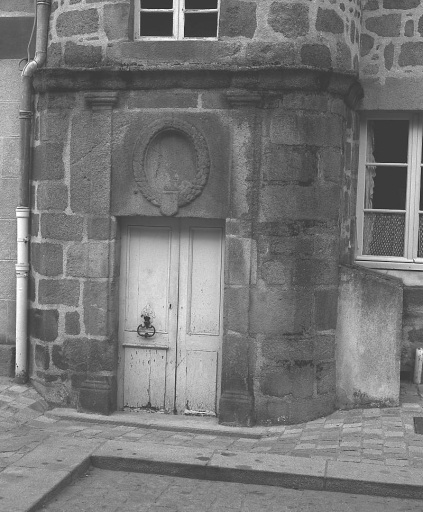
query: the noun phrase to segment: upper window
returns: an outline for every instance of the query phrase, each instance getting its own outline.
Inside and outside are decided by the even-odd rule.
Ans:
[[[135,0],[135,37],[145,39],[216,39],[218,35],[218,24],[219,6],[220,0]]]
[[[374,116],[370,115],[362,120],[360,139],[360,165],[358,185],[358,204],[357,211],[358,245],[357,260],[373,268],[423,269],[423,226],[422,161],[422,148],[423,116],[414,114],[393,115],[389,116],[379,114]]]

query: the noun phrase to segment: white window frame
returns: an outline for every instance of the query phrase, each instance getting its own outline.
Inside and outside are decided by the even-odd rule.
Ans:
[[[395,113],[383,112],[365,112],[360,119],[360,134],[359,167],[357,190],[357,237],[356,262],[367,267],[379,269],[415,270],[423,271],[423,258],[418,258],[418,240],[419,214],[423,214],[423,210],[419,210],[421,171],[423,166],[421,162],[423,127],[423,115],[419,113],[407,112]],[[368,122],[375,120],[409,120],[409,129],[407,163],[407,193],[405,211],[405,226],[404,257],[382,256],[363,255],[364,209],[366,164],[374,166],[374,162],[367,162],[367,132]],[[386,166],[399,164],[382,163]]]
[[[145,9],[149,12],[173,12],[173,35],[168,37],[160,36],[142,36],[140,33],[141,29],[140,24],[140,15],[142,15],[141,0],[134,0],[134,38],[137,40],[199,40],[217,40],[219,35],[219,24],[220,4],[221,0],[217,0],[217,9],[209,9],[193,10],[185,9],[185,0],[173,0],[173,5],[172,9]],[[216,37],[189,37],[185,38],[184,33],[185,17],[185,13],[217,13],[217,20]]]

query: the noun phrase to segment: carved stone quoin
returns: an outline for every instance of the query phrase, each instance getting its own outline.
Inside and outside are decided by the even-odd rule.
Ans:
[[[177,214],[179,208],[190,203],[202,193],[209,177],[210,167],[210,158],[208,146],[204,136],[196,127],[184,121],[172,118],[159,120],[148,126],[139,136],[134,147],[132,160],[135,179],[141,192],[146,199],[159,208],[162,214],[166,216],[171,216]]]

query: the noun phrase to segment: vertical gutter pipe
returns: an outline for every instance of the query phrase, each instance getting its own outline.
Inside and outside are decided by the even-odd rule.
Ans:
[[[27,345],[28,329],[28,289],[29,267],[29,248],[30,234],[29,230],[30,198],[31,138],[33,112],[32,99],[32,78],[36,70],[43,66],[46,60],[48,36],[48,28],[51,0],[36,0],[36,46],[34,59],[28,62],[22,72],[22,93],[19,111],[20,125],[20,164],[18,205],[16,209],[17,227],[17,262],[15,267],[16,275],[16,344],[15,383],[25,383],[28,378],[28,349]]]

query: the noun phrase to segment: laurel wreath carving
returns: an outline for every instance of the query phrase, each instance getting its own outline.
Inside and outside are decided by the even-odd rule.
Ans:
[[[201,194],[208,180],[210,169],[210,157],[207,143],[201,132],[194,126],[186,122],[172,118],[164,120],[157,121],[147,127],[138,138],[133,151],[133,168],[135,179],[144,197],[155,206],[160,206],[160,199],[148,181],[145,167],[147,152],[151,142],[161,133],[167,131],[178,131],[188,138],[193,144],[196,156],[196,167],[197,171],[194,180],[187,186],[178,192],[178,207],[186,206]]]

